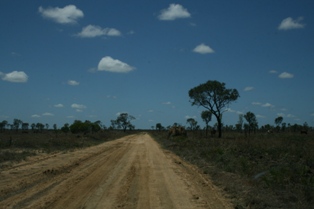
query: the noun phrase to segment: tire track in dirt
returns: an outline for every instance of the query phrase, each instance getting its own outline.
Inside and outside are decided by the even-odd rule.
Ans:
[[[53,157],[48,157],[44,160],[31,161],[3,171],[0,175],[0,208],[82,208],[86,209],[93,208],[169,208],[232,208],[230,202],[224,198],[220,190],[213,186],[209,179],[201,174],[197,168],[187,163],[168,151],[163,151],[157,143],[147,134],[138,134],[125,137],[93,147],[69,153],[63,153],[57,154]],[[20,179],[15,183],[13,181]]]

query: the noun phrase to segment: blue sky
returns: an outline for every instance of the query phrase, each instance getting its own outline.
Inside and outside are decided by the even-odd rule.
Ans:
[[[1,0],[0,5],[0,86],[1,90],[0,111],[0,121],[5,120],[12,124],[14,117],[30,123],[48,123],[51,127],[55,123],[60,127],[65,123],[71,123],[75,120],[102,121],[104,125],[109,126],[112,119],[116,119],[118,113],[126,112],[137,118],[133,122],[136,128],[149,128],[159,122],[164,126],[171,125],[175,122],[185,125],[187,118],[195,118],[201,126],[205,126],[199,114],[205,109],[191,106],[188,95],[190,89],[209,80],[216,80],[226,83],[226,88],[236,88],[241,96],[236,102],[231,104],[223,116],[223,124],[234,125],[238,120],[239,115],[251,111],[256,115],[259,125],[274,124],[275,117],[282,116],[284,122],[292,124],[302,124],[306,121],[310,126],[314,126],[314,4],[313,0],[300,0],[214,1],[210,0],[186,1],[125,1],[120,0],[92,1],[75,0],[33,1]],[[211,126],[217,121],[213,118]]]

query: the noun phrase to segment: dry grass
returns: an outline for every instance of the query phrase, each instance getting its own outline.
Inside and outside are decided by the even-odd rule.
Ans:
[[[242,134],[234,133],[230,133],[224,134],[224,138],[220,139],[216,138],[204,138],[198,133],[189,133],[188,138],[179,137],[169,140],[166,139],[166,132],[152,132],[153,137],[166,148],[170,150],[203,169],[204,173],[209,173],[215,182],[226,190],[234,201],[235,208],[311,208],[314,203],[314,138],[311,134],[307,135],[294,134],[290,133],[279,133],[270,135],[264,134],[256,134],[246,137]]]
[[[17,162],[23,160],[25,160],[28,156],[32,156],[39,152],[44,152],[48,153],[52,152],[69,151],[86,147],[97,145],[101,143],[119,138],[128,134],[121,131],[105,131],[87,135],[81,134],[71,134],[57,133],[57,134],[53,131],[46,131],[42,133],[31,133],[11,132],[7,131],[7,132],[0,133],[0,167],[10,164],[10,162]]]

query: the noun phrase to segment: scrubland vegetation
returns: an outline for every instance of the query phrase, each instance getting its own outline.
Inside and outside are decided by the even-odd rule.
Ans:
[[[258,133],[247,136],[242,133],[224,133],[224,137],[220,138],[212,137],[206,137],[199,131],[189,131],[188,137],[178,136],[167,139],[167,132],[157,131],[152,133],[155,139],[166,149],[170,150],[180,156],[184,159],[200,167],[204,173],[209,174],[215,183],[223,188],[228,194],[233,201],[237,208],[311,208],[314,204],[314,139],[312,134],[302,135],[299,132],[295,133]]]
[[[47,153],[65,151],[70,151],[91,146],[97,145],[104,142],[122,137],[129,133],[124,132],[111,130],[101,131],[94,133],[81,133],[83,132],[72,134],[74,133],[64,133],[58,130],[59,131],[46,130],[39,133],[35,133],[31,132],[26,133],[11,131],[10,130],[0,133],[0,168],[9,164],[13,162],[17,162],[26,159],[27,157],[35,155],[41,152]]]
[[[201,168],[205,174],[209,174],[214,183],[222,187],[233,201],[235,208],[313,208],[314,202],[314,140],[313,127],[309,127],[306,122],[302,125],[285,123],[282,116],[275,118],[275,126],[268,124],[259,127],[257,119],[254,113],[250,112],[240,115],[237,124],[228,126],[222,123],[222,114],[231,103],[238,99],[239,95],[237,89],[226,89],[225,84],[217,81],[209,81],[189,90],[191,104],[206,109],[200,114],[206,126],[202,129],[194,118],[187,118],[187,127],[176,123],[172,126],[163,127],[161,123],[157,123],[149,132],[162,146]],[[102,126],[100,121],[93,122],[87,121],[83,122],[76,120],[72,125],[66,124],[58,130],[55,124],[49,131],[49,125],[38,124],[31,124],[32,129],[28,130],[29,124],[15,118],[11,125],[6,121],[0,122],[0,167],[6,165],[4,162],[24,160],[27,156],[35,155],[38,151],[43,152],[66,151],[96,145],[112,139],[116,139],[130,133],[134,133],[135,126],[130,122],[136,118],[126,113],[121,113],[116,120],[112,120],[109,128]],[[208,125],[213,115],[216,119],[216,123],[213,128]],[[7,125],[12,130],[4,130]],[[20,124],[22,129],[18,131]]]

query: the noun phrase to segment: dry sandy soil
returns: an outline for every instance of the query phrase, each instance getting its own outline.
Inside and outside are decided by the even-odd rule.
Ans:
[[[72,152],[41,155],[30,158],[26,161],[0,171],[0,208],[85,208],[110,208],[160,208],[164,209],[171,208],[189,209],[198,208],[233,208],[229,200],[224,197],[221,190],[214,186],[208,178],[204,176],[197,168],[187,163],[175,155],[162,149],[148,134],[143,133],[125,137],[96,146]]]

